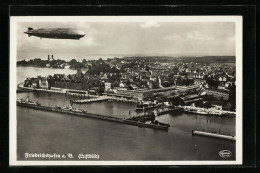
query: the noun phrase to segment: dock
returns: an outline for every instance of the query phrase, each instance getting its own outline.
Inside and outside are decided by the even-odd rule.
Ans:
[[[126,102],[135,103],[137,102],[133,100],[129,100],[124,98],[119,98],[108,96],[99,96],[92,98],[88,99],[72,100],[72,103],[81,104],[86,104],[95,102],[106,101],[115,101]]]
[[[97,102],[101,101],[105,101],[109,99],[110,98],[102,96],[100,97],[87,99],[77,100],[72,100],[72,103],[82,104],[87,103]]]
[[[211,132],[206,132],[202,131],[192,130],[192,135],[197,135],[209,137],[216,138],[224,139],[229,140],[236,141],[236,137],[234,136],[225,135]]]
[[[115,122],[123,124],[127,124],[136,126],[141,127],[156,129],[169,131],[168,130],[169,126],[162,124],[150,124],[143,122],[133,120],[129,119],[124,119],[111,116],[107,115],[97,114],[90,113],[83,111],[85,112],[79,112],[77,111],[60,109],[56,107],[52,107],[39,105],[30,104],[22,103],[17,102],[17,106],[20,106],[35,109],[45,111],[55,112],[59,113],[68,114],[75,116],[77,116],[91,118],[103,120]]]

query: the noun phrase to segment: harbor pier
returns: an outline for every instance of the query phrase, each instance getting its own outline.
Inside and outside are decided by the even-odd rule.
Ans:
[[[224,139],[229,140],[236,141],[236,137],[234,136],[225,135],[211,132],[207,132],[195,130],[192,130],[192,135],[197,135],[209,137],[216,138]]]
[[[129,119],[125,119],[114,117],[112,116],[99,114],[89,113],[85,111],[81,110],[76,110],[67,108],[65,109],[59,107],[55,107],[43,106],[38,103],[32,102],[21,102],[17,101],[17,106],[20,106],[35,109],[44,111],[59,112],[57,113],[69,114],[71,115],[84,117],[97,119],[109,121],[126,124],[142,127],[150,128],[154,129],[165,130],[167,131],[169,127],[169,125],[162,124],[156,123],[158,124],[147,123]]]
[[[100,97],[87,99],[79,100],[72,100],[72,103],[82,104],[95,102],[104,101],[108,100],[110,98],[102,96]]]

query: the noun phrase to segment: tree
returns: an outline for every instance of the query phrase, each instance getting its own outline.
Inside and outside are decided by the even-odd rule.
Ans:
[[[175,66],[172,70],[173,74],[178,74],[176,73],[180,71],[179,70],[177,66]]]
[[[87,63],[86,59],[83,59],[82,62],[84,64],[86,64]]]
[[[145,66],[145,71],[149,71],[150,70],[149,66]]]
[[[82,64],[83,63],[78,62],[76,63],[73,65],[72,64],[72,68],[79,69],[86,67]]]
[[[78,62],[74,59],[73,59],[69,61],[69,65],[71,65],[71,66],[77,63]]]

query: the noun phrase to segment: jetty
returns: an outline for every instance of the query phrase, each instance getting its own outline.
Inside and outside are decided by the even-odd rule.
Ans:
[[[87,103],[97,102],[101,101],[105,101],[109,99],[108,97],[102,96],[100,97],[87,99],[77,100],[72,100],[72,103],[82,104]]]
[[[76,116],[91,118],[109,121],[115,122],[123,124],[127,124],[136,126],[141,127],[150,128],[155,129],[164,130],[168,131],[169,125],[161,124],[157,123],[157,124],[141,122],[142,121],[137,121],[133,119],[125,119],[114,117],[112,116],[99,114],[89,113],[85,111],[80,111],[71,109],[64,109],[56,107],[43,106],[39,104],[35,104],[31,102],[31,103],[32,104],[19,102],[17,100],[17,106],[20,106],[35,109],[45,111],[55,112],[59,113],[68,114]]]
[[[234,136],[227,135],[215,133],[213,132],[207,132],[195,130],[192,130],[192,135],[197,135],[209,137],[216,138],[224,139],[229,140],[236,141],[236,137]]]
[[[75,100],[71,100],[72,103],[80,104],[84,104],[96,102],[105,101],[113,101],[128,102],[135,103],[137,102],[133,100],[129,100],[124,98],[119,98],[108,96],[97,96],[97,97],[86,99]]]

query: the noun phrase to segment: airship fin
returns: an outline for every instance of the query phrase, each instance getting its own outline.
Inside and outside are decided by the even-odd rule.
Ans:
[[[28,31],[33,30],[33,28],[32,27],[28,27]]]

